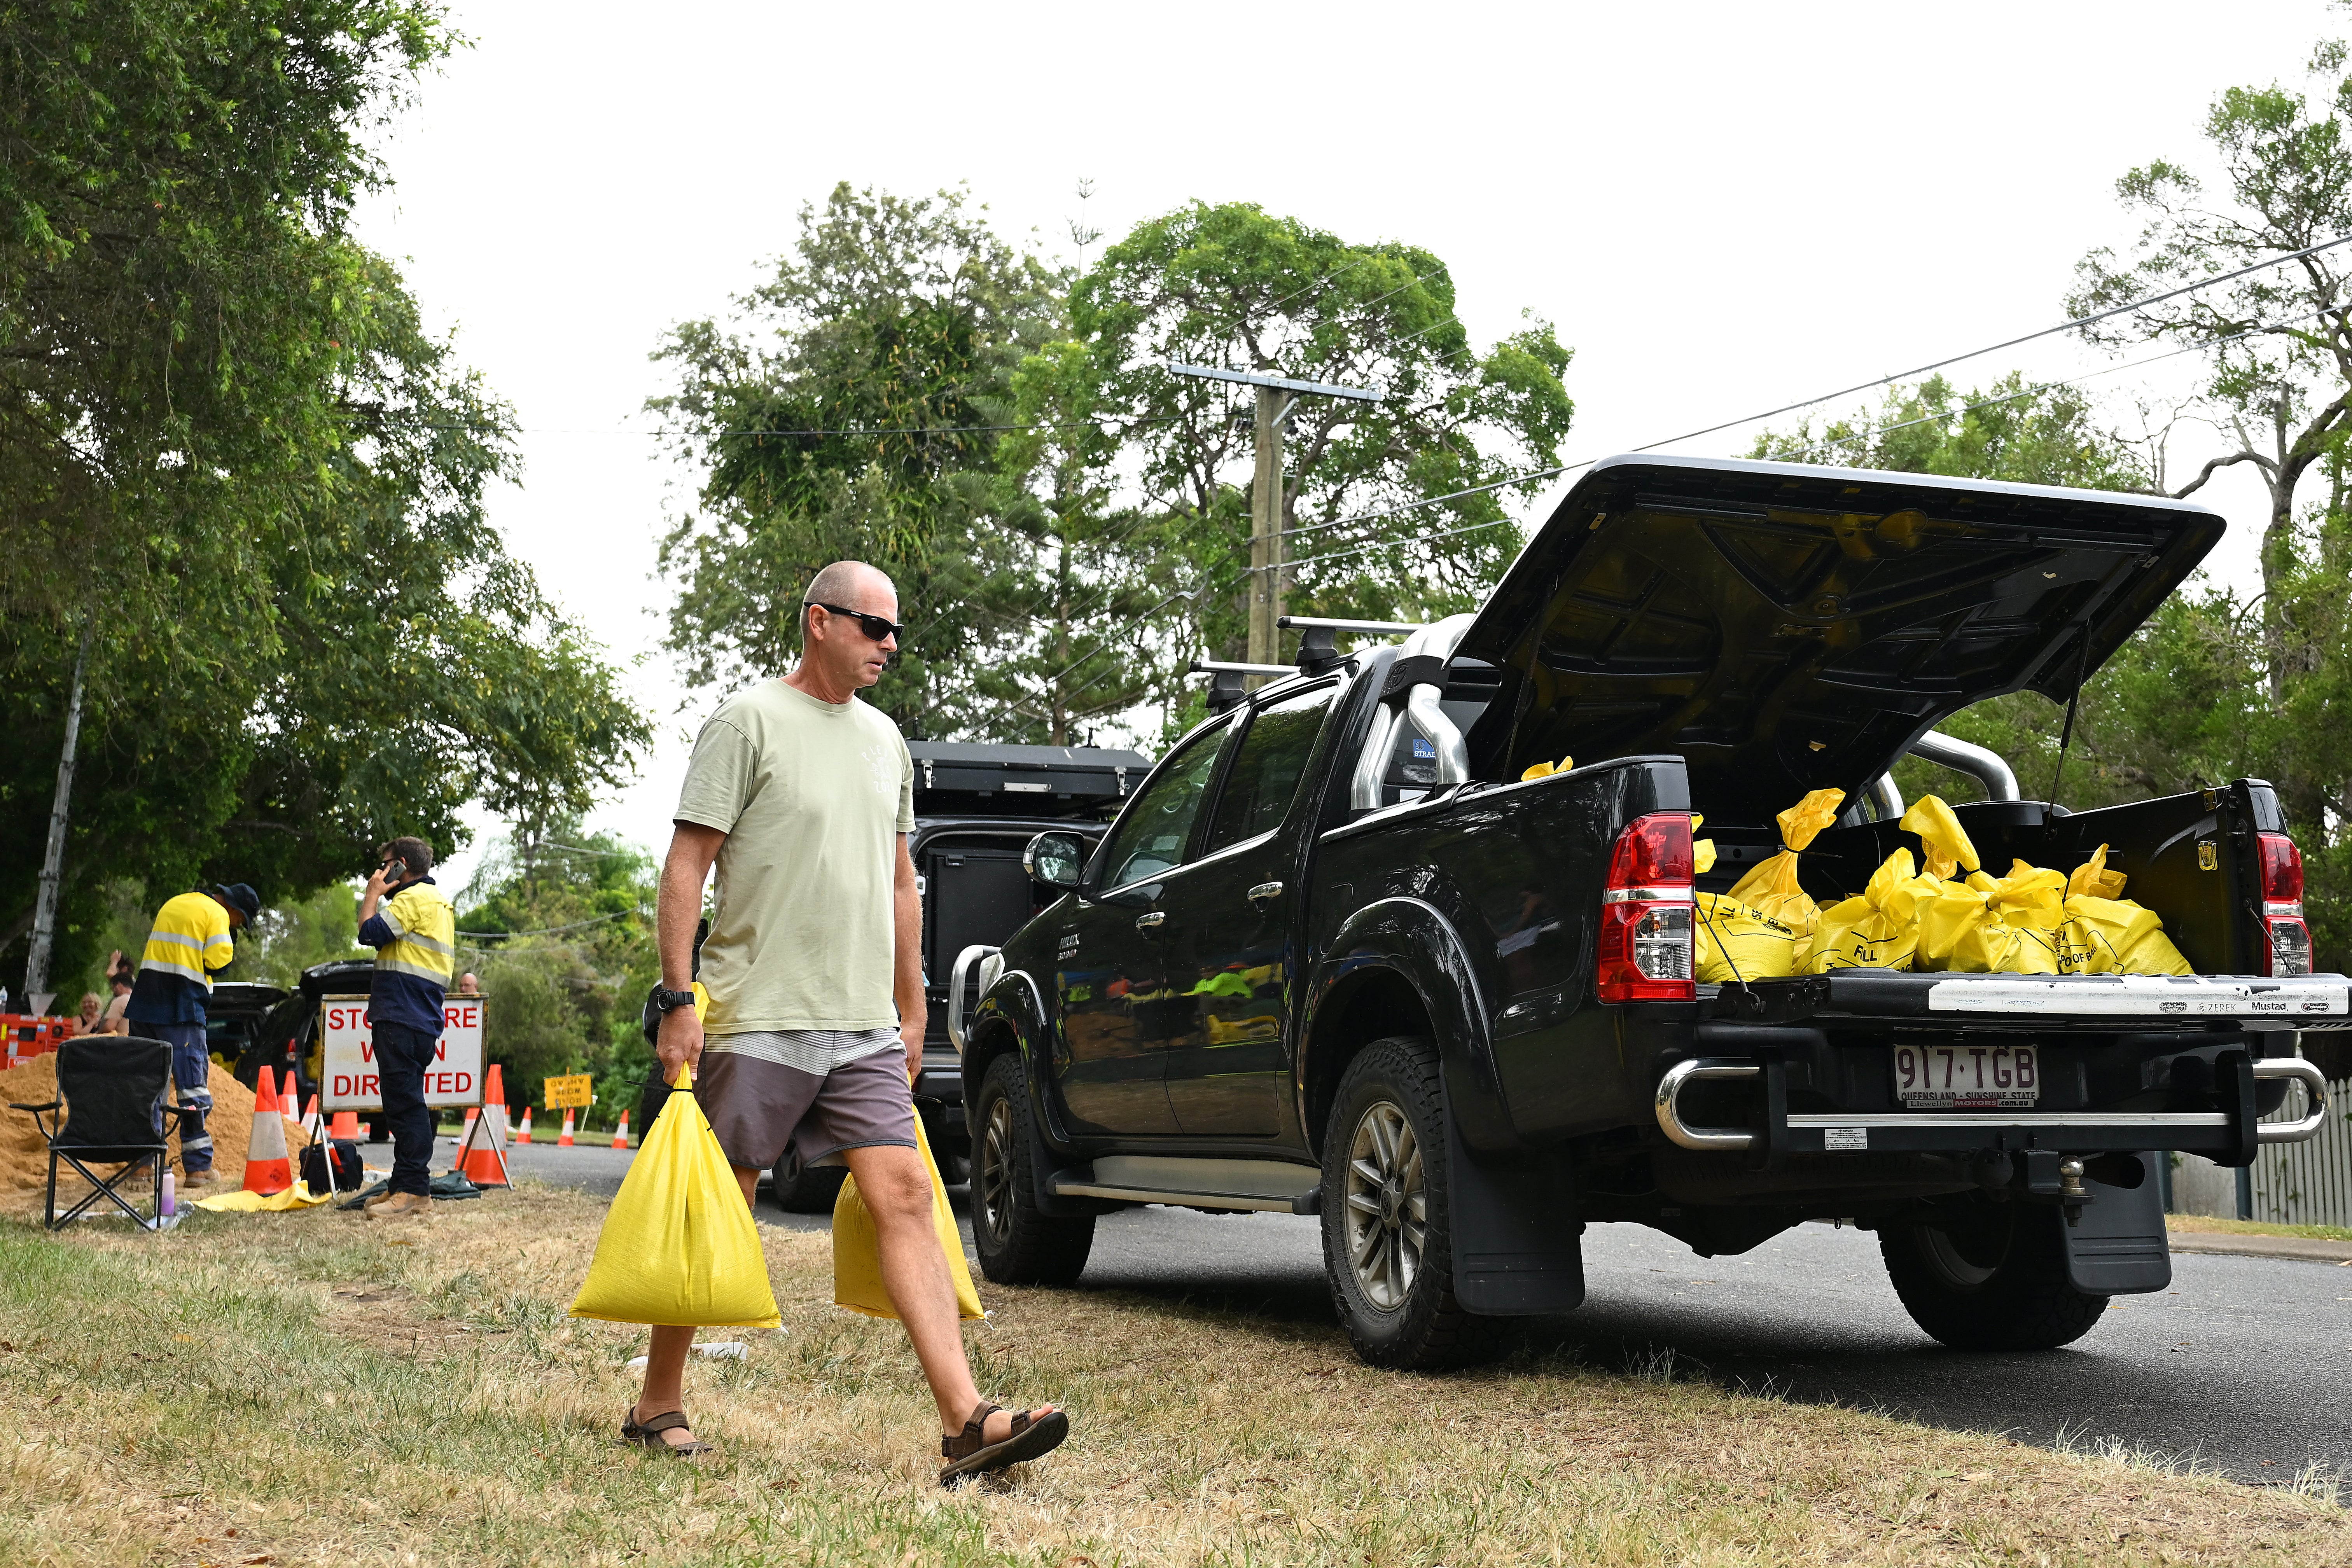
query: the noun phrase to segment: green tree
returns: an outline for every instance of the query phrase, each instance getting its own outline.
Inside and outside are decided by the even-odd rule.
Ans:
[[[991,501],[997,424],[981,400],[1000,395],[1022,352],[1041,342],[1060,282],[1038,262],[1003,243],[961,191],[912,201],[845,184],[801,215],[800,238],[770,281],[738,300],[732,320],[690,321],[672,330],[654,357],[674,367],[678,389],[647,404],[667,421],[675,451],[703,474],[694,509],[676,521],[661,550],[662,570],[682,580],[667,637],[692,685],[732,685],[786,667],[798,647],[800,595],[818,568],[837,558],[866,558],[894,576],[910,636],[870,700],[917,734],[951,726],[971,679],[983,539],[974,526]]]
[[[509,415],[422,325],[396,271],[347,234],[352,203],[384,182],[366,141],[452,41],[434,6],[374,0],[272,0],[257,5],[171,0],[142,7],[36,5],[0,32],[0,718],[16,742],[0,765],[0,951],[29,927],[75,648],[88,627],[92,654],[55,973],[86,966],[108,918],[104,885],[127,878],[158,898],[204,879],[251,880],[273,902],[351,875],[381,839],[406,830],[454,847],[468,799],[510,814],[583,809],[648,734],[597,650],[549,605],[482,516],[485,487],[515,472]]]
[[[1245,646],[1249,492],[1255,439],[1248,403],[1228,384],[1169,374],[1170,360],[1382,389],[1378,404],[1306,396],[1290,406],[1281,511],[1295,613],[1417,620],[1469,606],[1523,542],[1501,501],[1511,489],[1531,494],[1544,480],[1507,485],[1509,475],[1554,465],[1573,409],[1559,378],[1571,356],[1539,319],[1479,353],[1455,312],[1455,284],[1432,252],[1397,242],[1361,246],[1248,204],[1193,204],[1138,226],[1073,289],[1072,320],[1103,376],[1096,403],[1139,479],[1139,512],[1158,519],[1157,546],[1179,564],[1160,646],[1180,661],[1202,646],[1232,658]],[[1102,628],[1106,644],[1134,635],[1125,624]]]
[[[593,1122],[608,1126],[636,1097],[636,1088],[653,1060],[638,1032],[639,1007],[659,968],[654,938],[655,865],[645,850],[608,835],[584,835],[574,819],[555,819],[542,828],[520,831],[493,843],[458,899],[459,963],[478,973],[485,994],[488,1055],[506,1070],[509,1098],[516,1103],[541,1101],[540,1080],[551,1074],[588,1071],[599,1079]]]

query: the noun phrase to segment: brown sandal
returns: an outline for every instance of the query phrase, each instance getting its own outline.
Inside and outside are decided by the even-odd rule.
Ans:
[[[1026,1410],[1012,1415],[1010,1435],[992,1446],[984,1441],[985,1420],[1002,1408],[983,1400],[958,1436],[941,1437],[941,1455],[951,1462],[940,1471],[940,1484],[950,1487],[973,1475],[992,1473],[1048,1453],[1066,1440],[1070,1426],[1066,1413],[1057,1410],[1034,1421]]]
[[[636,1406],[633,1404],[625,1416],[620,1441],[664,1452],[678,1458],[688,1458],[717,1451],[716,1446],[698,1440],[676,1445],[667,1442],[660,1434],[673,1429],[690,1429],[690,1424],[681,1410],[671,1410],[642,1422],[636,1420]]]

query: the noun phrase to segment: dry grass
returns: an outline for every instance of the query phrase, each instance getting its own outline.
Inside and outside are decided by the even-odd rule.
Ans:
[[[2175,1232],[2197,1232],[2352,1242],[2352,1228],[2315,1225],[2289,1225],[2221,1218],[2201,1215],[2174,1214],[2166,1215],[2168,1229]]]
[[[938,1489],[935,1427],[898,1328],[833,1309],[824,1237],[763,1230],[788,1331],[755,1335],[748,1361],[697,1365],[688,1405],[726,1455],[694,1466],[619,1448],[610,1440],[642,1335],[563,1316],[602,1209],[583,1195],[527,1186],[401,1228],[332,1212],[199,1216],[160,1237],[94,1226],[61,1238],[0,1224],[0,1390],[16,1428],[0,1483],[0,1555],[12,1563],[658,1564],[718,1563],[1139,1564],[2341,1563],[2352,1558],[2352,1522],[2328,1500],[2186,1475],[2086,1448],[2067,1454],[1672,1381],[1668,1367],[1622,1374],[1535,1358],[1459,1378],[1388,1375],[1356,1364],[1336,1331],[1149,1300],[983,1287],[996,1319],[970,1333],[984,1388],[1000,1397],[1068,1405],[1077,1433],[1061,1453],[983,1488]]]

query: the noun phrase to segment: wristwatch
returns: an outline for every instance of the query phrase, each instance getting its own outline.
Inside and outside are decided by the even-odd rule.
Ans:
[[[696,1000],[692,990],[668,990],[656,985],[654,990],[652,999],[656,1007],[664,1015],[681,1007],[691,1007]]]

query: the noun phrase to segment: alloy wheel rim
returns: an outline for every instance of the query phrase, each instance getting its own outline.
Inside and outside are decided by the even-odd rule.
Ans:
[[[991,1105],[988,1119],[976,1162],[975,1183],[979,1196],[980,1219],[992,1239],[1002,1242],[1009,1228],[1011,1117],[1009,1102],[1001,1097]]]
[[[1349,1266],[1363,1296],[1379,1310],[1394,1310],[1403,1306],[1419,1274],[1426,1232],[1427,1212],[1426,1173],[1421,1144],[1401,1106],[1382,1100],[1365,1109],[1351,1139],[1346,1173],[1344,1231]]]

